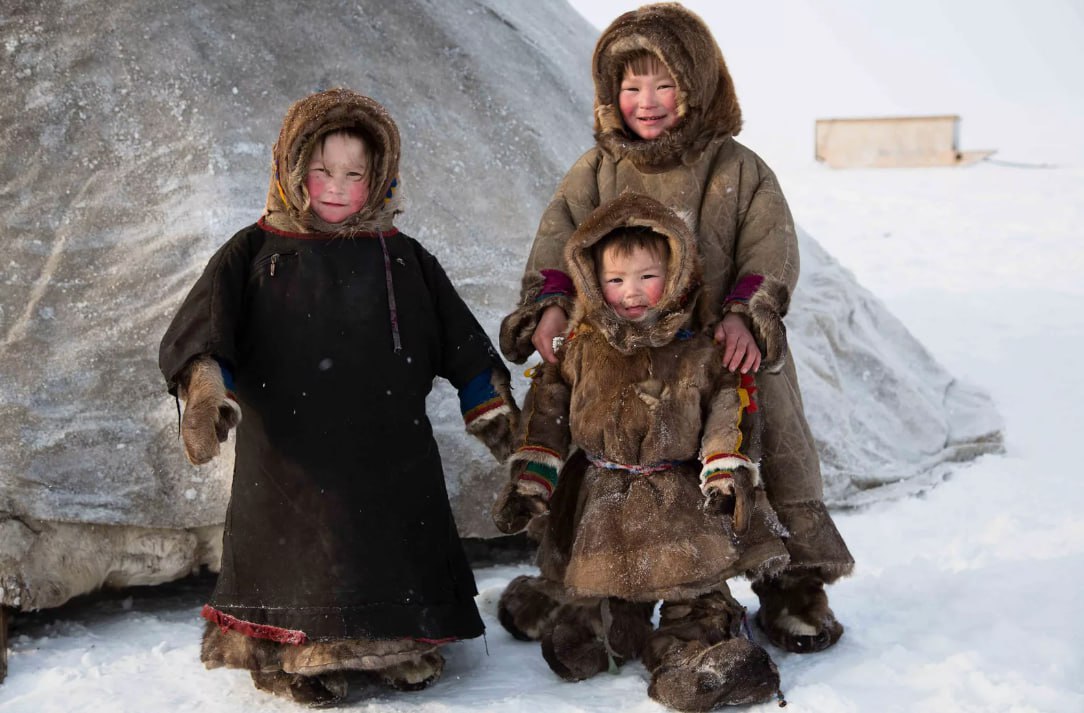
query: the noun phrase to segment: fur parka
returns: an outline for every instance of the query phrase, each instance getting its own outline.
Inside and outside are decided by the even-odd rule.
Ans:
[[[538,558],[544,578],[562,583],[575,597],[610,596],[628,600],[688,599],[718,588],[728,577],[748,571],[760,576],[780,569],[788,558],[780,537],[782,531],[759,485],[756,458],[756,415],[753,381],[727,371],[710,333],[691,331],[700,295],[700,276],[693,235],[678,217],[648,197],[626,194],[589,215],[570,240],[564,254],[578,293],[571,334],[559,351],[559,364],[540,366],[524,405],[521,446],[511,457],[515,473],[517,462],[561,468],[574,443],[590,460],[580,483],[559,482]],[[591,246],[617,228],[644,226],[666,237],[671,252],[661,300],[636,322],[622,318],[603,300]],[[730,518],[707,507],[700,476],[725,468],[741,486],[756,492],[750,528],[740,536],[733,531]]]
[[[741,127],[741,113],[729,72],[710,31],[698,17],[675,3],[649,5],[618,17],[600,37],[592,61],[595,89],[595,147],[586,152],[567,173],[542,217],[523,276],[519,307],[502,321],[499,345],[508,359],[522,363],[533,351],[531,339],[543,310],[556,304],[572,315],[574,298],[565,251],[570,238],[596,208],[629,191],[647,195],[689,219],[702,264],[701,301],[693,325],[710,329],[730,312],[746,315],[763,356],[758,385],[764,421],[761,472],[768,496],[788,532],[791,566],[807,569],[826,582],[851,572],[854,561],[823,503],[823,485],[815,444],[803,411],[794,363],[789,353],[784,322],[799,272],[798,240],[792,218],[776,177],[760,157],[734,139]],[[626,58],[634,51],[650,50],[670,71],[677,83],[679,122],[657,139],[646,142],[624,128],[618,104],[618,91]]]

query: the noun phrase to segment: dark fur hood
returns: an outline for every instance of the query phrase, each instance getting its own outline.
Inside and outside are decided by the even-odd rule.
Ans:
[[[614,347],[624,354],[639,348],[660,346],[671,342],[678,331],[691,323],[700,290],[699,262],[694,235],[688,225],[678,215],[650,197],[632,193],[626,193],[594,210],[573,234],[565,247],[565,260],[577,292],[577,300],[572,322],[574,331],[585,322],[601,332]],[[609,233],[623,227],[646,227],[667,238],[670,254],[663,293],[657,305],[647,311],[640,321],[630,321],[619,317],[605,301],[597,275],[597,268],[591,248]]]
[[[382,105],[372,99],[347,89],[338,88],[314,94],[296,102],[289,108],[273,150],[273,166],[264,220],[274,228],[292,233],[319,233],[345,237],[391,230],[394,216],[398,213],[398,169],[400,154],[400,136],[396,125]],[[305,171],[315,143],[327,133],[344,128],[356,129],[366,136],[369,151],[374,164],[367,204],[361,211],[339,224],[328,224],[311,210],[304,185]]]
[[[741,112],[732,81],[721,52],[709,29],[699,17],[676,3],[662,3],[642,7],[619,16],[602,34],[594,51],[592,68],[595,87],[595,138],[600,148],[615,159],[628,158],[642,171],[664,171],[678,165],[694,163],[712,139],[739,134],[742,122]],[[679,123],[654,141],[643,141],[624,126],[618,101],[624,66],[631,54],[643,50],[653,52],[669,70],[677,84]]]

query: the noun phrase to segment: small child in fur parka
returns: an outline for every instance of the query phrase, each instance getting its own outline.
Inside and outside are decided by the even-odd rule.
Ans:
[[[481,635],[484,628],[474,601],[475,583],[456,530],[425,402],[436,375],[456,385],[466,425],[501,460],[508,456],[517,410],[509,392],[509,372],[435,258],[392,224],[398,209],[399,132],[382,105],[350,90],[336,89],[312,95],[291,105],[273,151],[273,169],[265,212],[257,223],[237,233],[213,257],[180,308],[162,340],[159,364],[171,391],[186,402],[181,428],[186,454],[197,465],[213,459],[231,428],[237,425],[236,460],[224,532],[221,570],[211,601],[202,611],[207,623],[200,656],[205,665],[249,669],[256,686],[303,703],[328,704],[346,695],[345,670],[367,671],[397,689],[418,689],[437,679],[443,670],[442,643]]]
[[[766,577],[789,561],[778,522],[760,486],[757,461],[755,388],[753,377],[728,371],[709,330],[691,331],[703,319],[699,267],[694,235],[680,218],[649,197],[627,193],[591,213],[567,243],[564,259],[577,292],[571,333],[557,351],[558,363],[537,366],[521,417],[519,446],[510,459],[511,478],[494,507],[495,522],[503,532],[517,532],[540,514],[531,529],[542,532],[538,558],[542,578],[522,577],[512,582],[501,599],[502,624],[523,638],[541,638],[543,654],[552,669],[565,679],[580,680],[641,654],[651,675],[650,696],[679,710],[707,710],[716,705],[767,701],[779,688],[778,672],[765,650],[740,634],[744,610],[730,594],[725,580],[742,572]],[[513,613],[534,604],[541,595],[558,605],[538,632],[516,631]],[[652,631],[651,617],[656,600],[663,600],[659,630]],[[586,467],[561,469],[569,458],[586,458]]]

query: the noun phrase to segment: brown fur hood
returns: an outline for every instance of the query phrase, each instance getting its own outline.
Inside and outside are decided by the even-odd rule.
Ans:
[[[721,52],[709,29],[699,17],[676,3],[661,3],[645,6],[619,16],[602,34],[595,48],[592,62],[595,91],[595,138],[600,148],[615,159],[628,158],[642,171],[660,171],[696,161],[709,142],[720,137],[737,135],[741,127],[741,112],[732,81]],[[653,52],[669,70],[677,85],[677,108],[680,119],[678,124],[653,141],[643,141],[624,127],[619,105],[619,92],[625,64],[632,53],[645,49]]]
[[[626,193],[594,210],[573,234],[565,248],[565,260],[577,292],[576,308],[572,319],[573,331],[585,322],[601,332],[615,349],[627,354],[638,348],[660,346],[671,342],[678,331],[691,323],[700,290],[699,262],[694,235],[689,227],[678,215],[650,197],[633,193]],[[617,228],[646,227],[667,238],[670,254],[664,290],[658,304],[647,311],[640,321],[630,321],[622,318],[605,302],[597,274],[597,268],[591,247]]]
[[[345,237],[391,230],[394,216],[398,213],[398,167],[400,155],[400,136],[396,125],[382,105],[372,99],[347,89],[337,88],[314,94],[296,102],[289,108],[273,150],[273,164],[264,220],[273,227],[287,232],[328,234]],[[312,211],[304,184],[305,174],[312,151],[318,140],[327,133],[344,128],[356,129],[366,136],[373,167],[368,202],[361,211],[339,224],[328,224]]]

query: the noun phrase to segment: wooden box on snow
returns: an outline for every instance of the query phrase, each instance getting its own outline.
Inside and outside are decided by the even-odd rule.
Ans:
[[[909,167],[963,165],[973,163],[991,155],[994,151],[961,151],[957,148],[960,116],[954,115],[934,116],[820,119],[816,121],[816,159],[836,168],[867,167]]]

